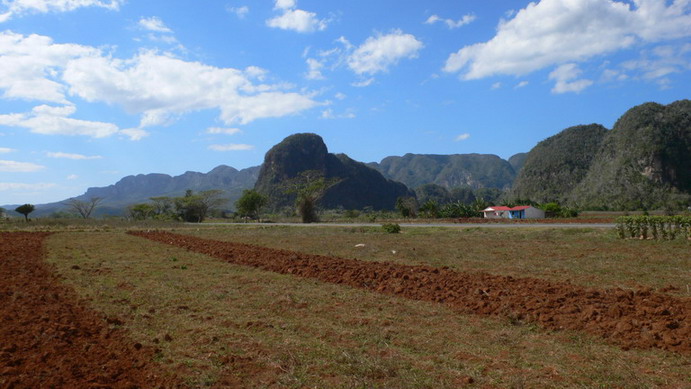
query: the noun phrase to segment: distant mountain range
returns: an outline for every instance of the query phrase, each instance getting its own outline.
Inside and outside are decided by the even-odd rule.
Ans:
[[[434,184],[446,188],[497,188],[505,190],[507,199],[525,199],[541,203],[554,201],[584,209],[601,209],[622,210],[688,206],[691,198],[691,100],[681,100],[666,106],[654,103],[647,103],[630,109],[615,124],[611,131],[597,124],[570,127],[540,142],[528,153],[517,154],[506,160],[494,155],[480,154],[435,155],[415,154],[386,157],[382,161],[365,164],[353,160],[344,154],[330,154],[321,138],[314,134],[297,134],[290,136],[267,152],[264,165],[240,170],[222,164],[207,173],[189,172],[174,177],[163,174],[152,174],[129,176],[108,187],[90,188],[76,199],[104,198],[95,214],[122,215],[128,205],[145,202],[151,197],[184,195],[186,190],[200,191],[219,188],[229,200],[226,208],[231,208],[244,189],[254,188],[270,196],[275,207],[291,205],[291,197],[285,194],[282,183],[306,170],[318,170],[327,177],[339,180],[339,184],[330,189],[323,198],[322,205],[328,208],[360,209],[366,207],[377,209],[391,209],[399,196],[414,196],[413,190],[423,185]],[[33,216],[43,216],[70,209],[63,202],[39,205]],[[5,205],[5,209],[12,210],[18,205]]]

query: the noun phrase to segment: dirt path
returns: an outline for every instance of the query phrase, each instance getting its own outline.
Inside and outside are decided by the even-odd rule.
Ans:
[[[109,328],[112,324],[118,324],[116,319],[111,320],[85,306],[73,290],[60,284],[58,279],[43,262],[43,242],[48,233],[15,232],[11,233],[0,233],[0,267],[2,271],[0,282],[0,388],[40,388],[63,387],[88,388],[166,388],[179,387],[172,378],[166,379],[161,376],[158,368],[152,361],[154,350],[128,340],[123,330]]]
[[[440,302],[462,312],[507,317],[511,320],[535,322],[548,329],[568,329],[585,331],[602,337],[624,348],[660,348],[691,355],[691,299],[678,298],[646,290],[633,291],[620,289],[588,289],[574,285],[530,278],[517,278],[484,274],[472,274],[424,266],[409,266],[380,262],[370,262],[313,255],[235,243],[214,241],[164,232],[130,232],[134,235],[212,256],[232,263],[252,266],[275,272],[313,278],[328,282],[347,285],[418,300]]]

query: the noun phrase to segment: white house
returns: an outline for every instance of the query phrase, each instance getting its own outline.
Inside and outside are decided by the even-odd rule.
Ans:
[[[485,218],[527,219],[538,219],[545,218],[545,212],[537,208],[530,206],[518,206],[514,207],[498,206],[493,206],[487,208],[482,211]]]

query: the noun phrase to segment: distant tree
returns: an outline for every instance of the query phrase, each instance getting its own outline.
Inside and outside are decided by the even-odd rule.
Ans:
[[[223,191],[219,190],[209,190],[200,192],[196,194],[191,190],[187,190],[185,196],[173,199],[178,218],[186,222],[200,223],[204,221],[211,210],[215,209],[227,202],[227,199],[221,198]]]
[[[153,202],[154,212],[155,216],[159,218],[165,218],[165,217],[173,214],[174,205],[174,199],[170,197],[164,196],[157,197],[152,197],[149,199]]]
[[[415,197],[399,197],[396,202],[396,208],[401,214],[405,219],[409,217],[414,218],[417,216],[418,203]]]
[[[0,208],[0,218],[1,218],[5,217],[7,210],[1,207]]]
[[[471,204],[476,198],[475,194],[472,189],[473,188],[467,187],[456,187],[450,190],[449,196],[452,202],[461,202],[464,204]]]
[[[328,179],[321,172],[316,170],[302,171],[298,176],[288,181],[285,185],[285,193],[290,194],[296,194],[295,204],[297,212],[300,216],[303,223],[310,223],[318,221],[317,211],[319,202],[328,189],[339,183],[342,180],[334,178]]]
[[[155,217],[155,212],[156,210],[154,205],[145,203],[135,204],[128,207],[127,211],[130,218],[134,220],[144,220]]]
[[[269,202],[267,197],[254,190],[244,190],[242,196],[234,203],[238,214],[242,217],[248,217],[254,219],[258,219],[262,208]]]
[[[437,218],[439,215],[439,206],[437,202],[433,200],[427,200],[419,209],[420,213],[425,217],[430,218]]]
[[[87,201],[82,201],[75,198],[69,199],[65,205],[67,205],[74,209],[82,218],[87,219],[89,218],[96,207],[104,199],[99,197],[93,197]]]
[[[20,206],[15,209],[15,212],[22,214],[25,216],[25,221],[27,222],[29,221],[28,216],[31,213],[35,210],[35,206],[31,204],[25,204]]]

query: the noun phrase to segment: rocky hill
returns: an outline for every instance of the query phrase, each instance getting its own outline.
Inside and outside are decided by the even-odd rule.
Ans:
[[[315,134],[305,133],[291,135],[268,151],[254,189],[269,196],[271,207],[275,209],[293,205],[295,195],[286,193],[286,183],[305,171],[318,171],[326,178],[340,181],[326,192],[321,202],[323,207],[328,208],[362,209],[366,207],[377,209],[393,209],[397,198],[401,196],[410,196],[415,195],[404,185],[385,178],[382,174],[360,162],[355,161],[344,154],[330,154],[321,137]]]
[[[680,100],[666,106],[655,103],[648,103],[637,106],[628,111],[617,121],[599,149],[588,173],[578,185],[570,197],[573,203],[582,207],[601,209],[656,209],[668,207],[676,208],[683,203],[688,207],[691,196],[691,100]]]
[[[524,164],[513,185],[512,194],[515,198],[528,199],[541,203],[553,201],[563,203],[570,199],[570,195],[574,188],[586,175],[589,171],[594,158],[607,134],[608,130],[599,124],[591,124],[572,127],[565,130],[540,142],[527,154]]]
[[[677,208],[691,199],[691,100],[681,100],[665,106],[655,103],[646,103],[630,109],[615,124],[611,132],[599,125],[578,126],[567,129],[541,142],[530,151],[512,189],[513,196],[540,202],[557,201],[583,209],[628,210],[644,209]]]
[[[425,184],[436,184],[449,189],[457,187],[470,187],[474,189],[483,188],[509,188],[512,184],[516,174],[510,163],[495,155],[487,154],[465,154],[445,155],[407,154],[403,156],[393,156],[385,158],[379,163],[371,163],[367,165],[378,170],[387,178],[404,183],[411,188],[416,188]]]

